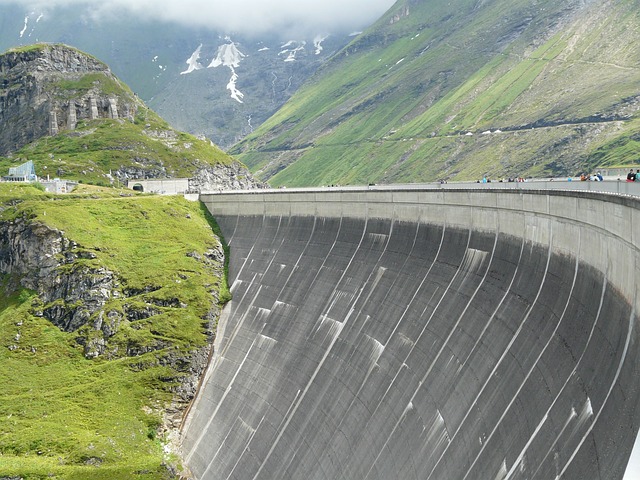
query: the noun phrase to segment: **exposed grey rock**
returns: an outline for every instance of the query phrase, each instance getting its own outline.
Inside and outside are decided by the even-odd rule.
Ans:
[[[122,288],[115,273],[105,268],[90,267],[76,260],[96,258],[96,254],[87,250],[65,237],[64,232],[24,218],[18,218],[12,221],[0,222],[0,273],[8,274],[13,282],[13,288],[25,287],[36,291],[41,302],[34,307],[34,314],[40,314],[65,331],[79,331],[78,342],[83,346],[85,358],[91,359],[103,355],[135,357],[157,350],[168,350],[159,354],[155,364],[169,366],[179,375],[168,379],[175,398],[162,412],[164,422],[159,432],[167,437],[177,436],[183,417],[198,389],[200,380],[210,358],[220,306],[217,287],[211,287],[212,307],[204,319],[208,339],[205,345],[191,350],[179,349],[166,341],[159,341],[152,345],[126,345],[123,351],[109,345],[109,339],[117,333],[121,323],[149,318],[167,308],[183,308],[187,306],[177,298],[156,298],[152,295],[159,287],[153,286],[137,290]],[[221,278],[224,267],[224,251],[218,242],[217,247],[209,249],[203,254],[193,252],[188,255],[203,263],[210,269],[212,277]],[[19,330],[14,336],[12,344],[7,347],[10,351],[27,348],[36,353],[35,347],[20,346],[21,334]],[[105,308],[111,298],[125,299],[123,310]],[[139,365],[140,369],[149,368],[146,360]],[[91,458],[87,464],[99,466]]]
[[[177,298],[157,298],[152,295],[158,287],[151,286],[139,290],[123,289],[114,272],[102,267],[91,267],[76,260],[97,258],[95,253],[82,248],[74,242],[65,237],[64,232],[24,218],[17,218],[12,221],[0,222],[0,272],[11,276],[14,289],[21,287],[37,291],[40,303],[33,312],[48,319],[62,330],[70,332],[77,331],[86,326],[91,326],[77,340],[83,345],[86,358],[93,358],[109,352],[108,339],[116,334],[122,321],[134,321],[149,318],[168,308],[187,308],[185,304]],[[174,410],[179,412],[193,397],[199,377],[205,366],[210,347],[206,346],[191,352],[174,352],[163,360],[185,374],[175,391],[178,398]],[[210,267],[212,277],[221,278],[224,266],[224,252],[219,242],[216,247],[210,249],[203,254],[192,252],[187,254]],[[214,329],[218,316],[218,293],[216,288],[212,288],[213,306],[206,319],[210,345],[213,341]],[[125,352],[112,352],[112,354],[134,356],[171,346],[161,341],[154,345],[140,347],[135,345],[128,346]],[[123,311],[104,308],[111,298],[135,298],[135,301],[125,302]],[[17,349],[21,336],[17,332],[9,349]]]
[[[8,52],[0,57],[0,141],[0,155],[6,155],[39,138],[48,135],[53,135],[64,129],[73,129],[79,119],[118,118],[118,111],[126,112],[130,118],[141,103],[135,96],[112,98],[105,96],[96,85],[87,92],[68,90],[63,95],[46,86],[61,80],[69,82],[80,79],[89,73],[100,73],[115,82],[119,82],[106,65],[92,57],[66,45],[42,45],[36,48]]]
[[[266,184],[254,178],[242,164],[235,162],[230,165],[223,165],[209,166],[199,169],[193,177],[189,179],[189,193],[194,193],[223,190],[236,189],[243,189],[266,188]]]
[[[84,265],[78,266],[74,263],[77,258],[91,258],[92,253],[77,251],[77,244],[67,239],[61,231],[21,218],[12,221],[0,223],[0,272],[8,274],[18,281],[20,286],[36,291],[44,305],[41,314],[61,329],[67,331],[75,331],[87,323],[96,314],[102,310],[117,288],[117,282],[113,273],[105,268],[94,268]],[[99,329],[107,336],[113,335],[117,329],[117,321],[99,322]]]
[[[45,291],[50,285],[55,274],[55,269],[59,266],[60,262],[58,255],[72,247],[72,243],[64,237],[62,232],[42,224],[30,222],[22,218],[18,218],[13,221],[0,223],[0,272],[6,273],[18,278],[22,287],[37,291]]]
[[[166,178],[168,177],[165,167],[152,160],[148,159],[137,158],[135,159],[140,165],[139,167],[125,166],[120,167],[119,169],[112,173],[112,175],[120,180],[123,184],[130,179],[136,179],[140,180],[143,179]]]

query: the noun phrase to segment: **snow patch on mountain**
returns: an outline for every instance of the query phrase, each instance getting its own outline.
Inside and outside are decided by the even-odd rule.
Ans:
[[[314,38],[313,42],[315,49],[315,53],[316,55],[320,55],[323,49],[322,44],[322,42],[328,38],[328,35],[318,35]]]
[[[167,70],[167,66],[160,63],[159,64],[159,59],[158,55],[155,55],[152,59],[152,63],[157,64],[159,70],[163,72]],[[158,76],[155,77],[158,78]]]
[[[233,41],[227,44],[219,46],[215,57],[208,66],[208,68],[217,67],[221,65],[235,68],[239,66],[240,62],[245,56],[237,47],[237,46]]]
[[[238,77],[233,67],[230,67],[231,71],[232,71],[232,75],[226,87],[230,92],[232,98],[240,103],[243,103],[242,99],[245,95],[236,88],[236,84]]]
[[[291,40],[281,46],[281,50],[278,55],[285,57],[285,62],[292,62],[296,60],[296,57],[299,53],[304,51],[306,45],[306,41],[299,41]]]
[[[215,68],[221,66],[227,66],[231,71],[231,77],[226,87],[230,92],[232,98],[240,103],[243,103],[244,94],[236,88],[238,77],[235,69],[239,66],[242,59],[247,56],[238,49],[238,45],[226,36],[227,43],[218,47],[216,55],[206,68]],[[187,70],[181,72],[182,75],[191,73],[204,67],[199,61],[203,45],[201,43],[186,62],[188,66]]]
[[[185,75],[204,68],[203,64],[209,68],[228,67],[232,75],[225,87],[230,93],[231,98],[240,103],[244,103],[244,93],[239,90],[237,85],[239,77],[238,72],[241,63],[247,56],[240,49],[241,44],[232,40],[230,36],[225,36],[222,44],[218,46],[215,55],[205,52],[210,46],[199,45],[186,62],[188,67],[180,74]],[[274,54],[268,54],[270,58],[274,56],[282,61],[287,62],[303,61],[312,55],[324,55],[324,41],[331,36],[328,34],[318,34],[313,39],[313,51],[310,44],[307,52],[307,41],[301,40],[291,40],[280,44],[279,50],[274,50]],[[267,45],[260,40],[255,46],[254,52],[260,52],[264,55],[271,50],[272,45]],[[206,59],[213,58],[209,63],[201,62],[201,56]],[[163,72],[163,67],[159,64],[159,69]],[[157,56],[152,62],[157,63]],[[274,85],[278,77],[271,73],[275,76]]]
[[[28,27],[29,16],[25,16],[24,20],[24,24],[23,28],[20,32],[19,36],[22,38]]]
[[[27,30],[29,26],[29,21],[32,17],[36,15],[36,11],[32,11],[31,13],[25,16],[22,30],[19,33],[19,38],[23,38],[23,37]],[[35,24],[36,24],[42,19],[44,15],[42,13],[38,14],[38,15],[35,20]],[[34,25],[28,35],[28,37],[32,37],[31,36],[34,31],[35,27]]]
[[[185,62],[188,66],[187,70],[181,72],[181,75],[188,74],[192,72],[203,68],[202,64],[199,63],[200,53],[203,45],[201,43],[193,53],[189,59]]]
[[[227,66],[231,71],[232,75],[226,87],[230,92],[232,98],[240,103],[243,103],[244,94],[237,89],[236,84],[238,76],[235,70],[240,64],[241,60],[247,56],[239,50],[237,44],[227,38],[229,43],[219,46],[217,52],[216,56],[206,68],[215,68],[219,66]]]

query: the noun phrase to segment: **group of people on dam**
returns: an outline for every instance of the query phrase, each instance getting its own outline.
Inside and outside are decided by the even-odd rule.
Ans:
[[[640,181],[640,169],[637,169],[635,173],[631,168],[629,172],[627,175],[627,181],[630,182],[636,181]]]

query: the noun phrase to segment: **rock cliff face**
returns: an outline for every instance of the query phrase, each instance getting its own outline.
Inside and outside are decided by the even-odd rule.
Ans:
[[[0,223],[0,272],[11,275],[19,281],[20,286],[33,290],[45,292],[48,287],[52,286],[52,280],[55,270],[60,264],[59,255],[65,250],[69,250],[70,243],[61,232],[40,224],[31,223],[21,217],[12,221]]]
[[[76,340],[83,345],[85,357],[90,358],[105,355],[112,357],[135,356],[167,347],[160,343],[143,347],[128,345],[124,349],[110,343],[110,339],[117,333],[122,322],[148,318],[168,308],[185,308],[176,300],[158,301],[145,296],[149,291],[132,291],[124,288],[115,273],[105,268],[91,264],[97,255],[65,237],[63,232],[24,218],[18,218],[11,221],[0,222],[0,273],[8,275],[11,280],[9,288],[28,288],[38,293],[38,299],[33,304],[33,314],[45,317],[62,330],[77,333]],[[212,308],[203,323],[207,328],[210,344],[191,351],[176,351],[160,357],[159,362],[172,367],[183,375],[173,388],[175,395],[174,401],[166,413],[166,428],[176,428],[180,422],[183,410],[195,394],[199,378],[207,363],[219,311],[217,293],[213,291]],[[221,277],[224,263],[224,252],[220,247],[206,252],[205,256],[193,253],[189,255],[206,265],[213,275]],[[114,299],[121,300],[114,308]]]
[[[244,189],[265,188],[265,184],[257,180],[253,176],[249,174],[245,167],[236,162],[230,165],[221,165],[205,167],[198,170],[193,177],[189,178],[189,192],[207,192],[219,190],[231,190]]]
[[[38,293],[39,304],[33,313],[43,316],[64,331],[76,331],[93,320],[95,330],[100,331],[101,342],[96,345],[84,340],[86,356],[92,357],[105,352],[105,339],[116,333],[119,319],[108,313],[109,322],[104,322],[102,310],[109,299],[120,294],[118,284],[113,272],[101,267],[95,267],[76,261],[80,259],[88,260],[95,258],[95,254],[85,251],[74,242],[66,238],[62,232],[39,223],[35,223],[23,218],[19,218],[8,222],[0,222],[0,272],[11,276],[14,288],[21,287],[30,289]]]
[[[126,98],[121,93],[110,95],[108,85],[114,83],[120,83],[105,64],[69,46],[41,44],[27,49],[11,51],[0,57],[0,126],[0,155],[6,155],[43,136],[57,133],[67,129],[75,129],[77,122],[83,119],[112,118],[124,117],[132,120],[141,102],[132,94]]]

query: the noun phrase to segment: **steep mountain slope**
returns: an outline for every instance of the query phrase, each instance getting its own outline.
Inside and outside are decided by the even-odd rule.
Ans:
[[[175,130],[151,110],[100,61],[73,48],[63,45],[39,44],[9,51],[0,56],[0,154],[8,157],[0,160],[0,169],[27,159],[35,162],[38,175],[59,176],[84,182],[108,185],[126,182],[128,178],[207,177],[226,177],[234,182],[223,182],[226,187],[251,187],[257,184],[244,167],[209,142]],[[208,184],[204,188],[217,188],[223,185]]]
[[[226,147],[236,142],[273,114],[326,59],[349,42],[351,38],[343,33],[323,34],[311,32],[303,38],[292,38],[276,32],[251,36],[240,34],[228,36],[226,32],[153,20],[125,14],[115,16],[91,14],[91,5],[60,5],[28,11],[11,4],[0,3],[0,51],[39,42],[61,42],[76,47],[105,61],[116,75],[128,84],[136,94],[174,127],[192,134],[205,136],[221,147]],[[235,69],[237,89],[243,94],[243,98],[233,98],[228,88],[232,74],[226,65],[208,68],[218,55],[218,51],[232,43],[242,55]],[[188,61],[199,50],[201,68],[189,71]]]
[[[224,249],[212,230],[215,224],[200,204],[175,196],[120,195],[118,190],[82,185],[69,195],[46,194],[31,184],[0,183],[0,387],[3,393],[0,408],[0,478],[43,479],[176,479],[180,461],[170,448],[183,414],[196,391],[199,376],[207,364],[221,305],[229,298],[224,271]]]
[[[234,37],[207,39],[198,45],[196,51],[200,53],[199,68],[191,71],[182,58],[178,69],[165,73],[165,86],[148,100],[149,105],[177,128],[194,133],[202,133],[224,148],[229,147],[251,132],[275,112],[325,60],[348,42],[348,37],[342,36],[317,37],[314,45],[313,39],[283,41],[276,37],[269,37],[259,41]]]
[[[575,174],[602,164],[633,163],[639,121],[640,45],[636,40],[640,27],[640,3],[636,0],[613,2],[602,0],[537,1],[509,0],[400,0],[379,22],[335,56],[270,119],[230,151],[273,185],[318,185],[332,183],[397,182],[508,176],[543,176]]]

